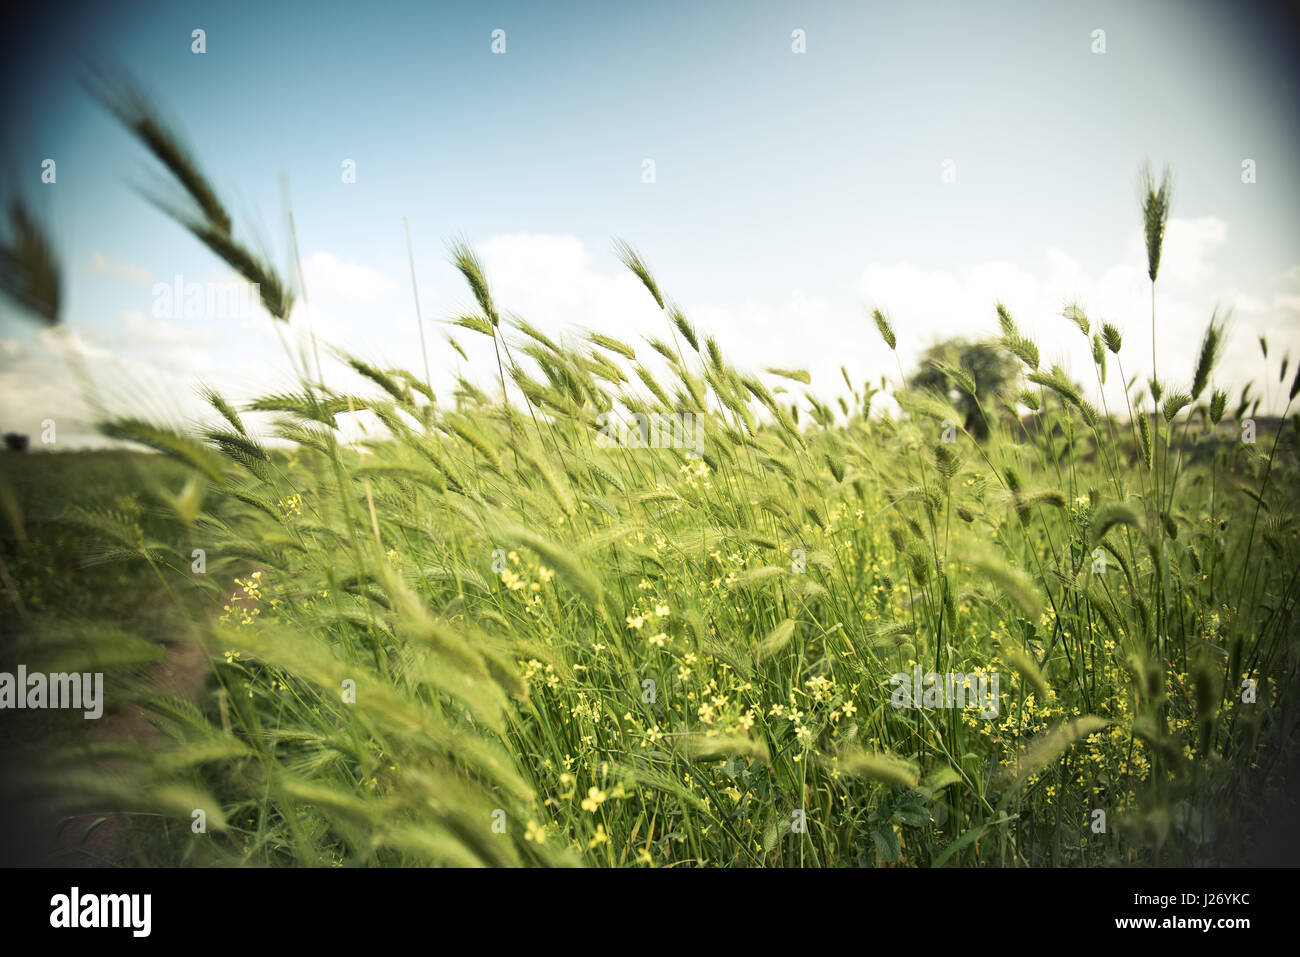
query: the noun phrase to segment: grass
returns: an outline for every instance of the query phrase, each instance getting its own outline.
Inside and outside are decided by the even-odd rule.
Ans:
[[[1075,866],[1212,863],[1233,856],[1286,764],[1296,724],[1282,702],[1296,688],[1297,468],[1294,423],[1283,416],[1246,444],[1213,377],[1224,331],[1215,317],[1186,391],[1128,389],[1126,417],[1093,406],[1089,389],[1040,364],[1038,350],[1002,304],[988,304],[1019,372],[1007,389],[974,395],[974,378],[952,367],[953,388],[971,391],[988,437],[968,434],[948,395],[888,384],[899,414],[872,409],[879,390],[844,373],[845,393],[822,399],[801,370],[742,371],[664,295],[645,260],[626,243],[618,251],[663,312],[668,337],[636,345],[598,333],[558,344],[499,306],[471,244],[457,240],[451,254],[481,310],[453,323],[480,338],[495,395],[464,380],[449,401],[435,397],[424,376],[339,354],[371,387],[345,392],[318,381],[304,361],[297,391],[265,396],[240,409],[210,393],[216,425],[180,429],[124,417],[103,422],[104,433],[153,449],[168,470],[105,458],[99,490],[129,489],[128,506],[45,481],[69,456],[30,456],[9,469],[12,502],[52,502],[56,520],[31,527],[16,505],[4,549],[9,656],[36,651],[56,632],[67,656],[104,664],[118,696],[142,708],[167,737],[162,749],[64,734],[20,783],[64,814],[125,812],[133,863],[234,865]],[[141,670],[159,636],[99,577],[69,595],[33,581],[30,568],[88,558],[99,563],[150,587],[150,607],[208,655],[212,676],[197,699],[162,695]],[[196,202],[179,216],[210,249],[263,285],[273,317],[284,319],[294,293],[235,241],[219,200],[161,124],[137,110],[130,121]],[[969,708],[896,708],[892,675],[923,671],[999,678],[996,718]],[[623,447],[600,441],[601,413],[699,416],[704,449]],[[1121,334],[1069,307],[1100,386],[1111,361],[1124,376]],[[864,321],[859,353],[898,347],[892,320],[879,309]],[[358,447],[340,438],[336,416],[364,409],[385,427]],[[1154,229],[1153,283],[1167,209],[1146,209]]]

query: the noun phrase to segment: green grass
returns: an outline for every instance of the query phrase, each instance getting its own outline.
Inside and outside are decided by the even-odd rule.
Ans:
[[[1161,371],[1199,387],[1148,421],[1156,397],[1135,385],[1125,410],[1096,409],[1093,390],[1045,367],[1006,309],[987,305],[1019,370],[1007,390],[974,396],[988,438],[976,441],[946,395],[888,385],[899,414],[870,410],[877,391],[846,370],[840,396],[821,397],[801,370],[742,371],[663,296],[644,261],[628,247],[623,257],[664,311],[669,341],[556,343],[500,312],[471,247],[459,243],[452,253],[482,311],[455,322],[492,343],[483,370],[496,378],[495,396],[469,384],[436,401],[418,374],[349,361],[373,388],[346,393],[317,382],[306,363],[297,393],[267,396],[239,411],[213,396],[223,426],[184,432],[129,419],[104,424],[106,433],[157,449],[172,471],[93,483],[102,492],[132,484],[135,506],[88,501],[90,488],[55,485],[59,520],[6,545],[8,618],[25,642],[46,631],[103,662],[123,648],[115,688],[148,711],[169,742],[161,749],[67,739],[23,782],[64,812],[129,811],[135,863],[286,865],[907,866],[1193,864],[1225,859],[1244,839],[1296,730],[1282,703],[1296,689],[1297,468],[1294,424],[1283,417],[1247,445],[1212,385],[1215,348],[1194,369]],[[166,697],[147,686],[130,633],[143,623],[110,578],[68,591],[31,584],[42,559],[68,567],[72,529],[116,570],[210,656],[212,678],[196,701]],[[967,710],[893,708],[890,676],[922,670],[998,675],[998,717]],[[598,417],[612,409],[700,416],[704,451],[608,447]],[[1143,366],[1110,331],[1093,343],[1088,317],[1073,309],[1081,357],[1131,375]],[[334,417],[350,410],[373,411],[387,431],[358,448],[342,445]],[[878,312],[846,355],[896,347],[891,320]],[[31,455],[9,480],[44,483],[66,458]],[[250,409],[275,415],[262,436],[243,418]],[[192,548],[206,550],[207,574],[193,574]],[[190,830],[193,810],[206,811],[207,832]],[[954,389],[974,383],[952,368]],[[128,472],[125,458],[96,465]],[[32,607],[16,618],[15,593]]]

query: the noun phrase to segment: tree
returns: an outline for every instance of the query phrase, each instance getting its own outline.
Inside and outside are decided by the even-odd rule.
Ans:
[[[982,439],[988,436],[988,425],[980,411],[981,405],[987,414],[994,415],[996,406],[991,400],[996,395],[1000,394],[1013,379],[1017,368],[1015,360],[993,342],[970,342],[962,338],[954,338],[934,344],[921,357],[919,367],[909,380],[910,386],[939,393],[949,399],[964,418],[963,427],[975,438]],[[963,370],[973,378],[978,401],[962,388],[936,363]]]

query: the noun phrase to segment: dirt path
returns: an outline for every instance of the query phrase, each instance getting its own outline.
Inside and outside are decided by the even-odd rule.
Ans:
[[[118,813],[88,813],[71,818],[59,832],[52,849],[50,863],[57,866],[96,867],[129,864],[129,848],[121,847],[122,821]],[[193,700],[199,696],[211,671],[204,652],[195,642],[166,644],[164,659],[152,667],[145,682],[154,691]],[[105,715],[93,732],[94,740],[111,740],[138,745],[155,751],[162,743],[165,737],[145,716],[137,705],[128,704],[114,713]],[[107,818],[82,840],[82,836],[88,827],[101,817]],[[122,766],[117,762],[106,762],[102,769],[111,772]]]

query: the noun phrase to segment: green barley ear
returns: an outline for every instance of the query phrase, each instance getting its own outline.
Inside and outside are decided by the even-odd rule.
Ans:
[[[499,318],[493,302],[482,265],[475,251],[463,237],[451,241],[450,250],[452,262],[465,279],[484,314],[494,328],[499,325]]]
[[[887,316],[878,308],[872,310],[872,318],[877,328],[880,335],[891,351],[896,351],[896,346],[897,342],[895,333]]]
[[[491,338],[495,338],[495,332],[493,324],[483,317],[475,315],[466,315],[447,320],[449,324],[480,333]]]
[[[1103,339],[1108,350],[1113,354],[1118,354],[1120,350],[1122,342],[1122,336],[1118,329],[1109,323],[1103,323]]]
[[[656,337],[646,337],[646,340],[653,350],[675,367],[680,363],[678,357],[670,345]]]
[[[1208,384],[1209,377],[1222,352],[1224,341],[1224,327],[1227,317],[1220,319],[1217,307],[1205,332],[1200,347],[1191,390],[1191,399],[1198,399]]]
[[[1138,423],[1142,449],[1143,459],[1148,470],[1152,467],[1152,447],[1150,427],[1147,415],[1144,411],[1139,411],[1139,416]]]
[[[1286,379],[1286,372],[1289,365],[1289,355],[1285,355],[1283,359],[1280,368],[1278,382],[1281,383]]]
[[[1029,381],[1052,390],[1067,404],[1081,407],[1083,400],[1078,391],[1070,381],[1063,369],[1054,365],[1049,373],[1034,372],[1027,377]]]
[[[1040,356],[1038,348],[1034,342],[1026,337],[1018,334],[1010,338],[1004,338],[1003,343],[1010,352],[1032,369],[1036,371],[1040,360]]]
[[[1029,390],[1021,390],[1017,397],[1017,402],[1036,412],[1040,410],[1040,400],[1039,395]]]
[[[1157,277],[1165,234],[1170,211],[1172,195],[1169,168],[1165,167],[1158,187],[1156,186],[1150,165],[1145,163],[1140,172],[1140,201],[1143,218],[1144,235],[1148,261],[1148,276],[1153,283]]]
[[[17,303],[51,325],[58,323],[61,303],[60,266],[51,243],[43,230],[21,202],[16,199],[10,203],[9,215],[12,241],[0,246],[0,290]]]
[[[953,366],[941,360],[931,358],[930,365],[945,377],[952,380],[957,387],[972,397],[976,397],[976,383],[974,378],[967,369]]]
[[[613,337],[597,332],[591,332],[588,337],[589,341],[602,348],[621,355],[630,361],[634,361],[636,357],[633,347]]]
[[[1267,359],[1268,355],[1268,344],[1264,335],[1259,335],[1259,342],[1264,359]]]
[[[220,393],[210,386],[203,386],[200,391],[204,400],[210,405],[241,435],[247,435],[247,431],[238,413]]]
[[[936,468],[945,479],[951,481],[956,474],[960,466],[960,459],[947,443],[939,443],[934,446],[933,455]]]
[[[515,326],[528,337],[544,346],[553,353],[560,354],[563,350],[552,340],[537,328],[518,316],[511,314],[511,319]]]
[[[1040,355],[1037,345],[1030,339],[1020,333],[1015,323],[1003,303],[999,302],[995,306],[1002,334],[1002,343],[1009,351],[1036,372],[1040,359]]]
[[[721,373],[725,367],[720,348],[714,337],[708,336],[705,341],[706,349],[711,364],[714,370]]]
[[[1090,334],[1090,323],[1086,315],[1080,306],[1072,303],[1066,306],[1062,314],[1066,318],[1073,322],[1081,331],[1085,337]]]
[[[1213,394],[1210,406],[1210,419],[1213,425],[1217,426],[1223,418],[1226,408],[1227,394],[1221,390],[1216,389]]]
[[[1148,385],[1150,393],[1154,403],[1159,404],[1163,393],[1163,387],[1159,381],[1154,378],[1148,380]]]
[[[1172,422],[1173,420],[1181,410],[1192,402],[1192,398],[1188,393],[1182,392],[1172,394],[1165,399],[1162,409],[1164,418],[1167,424]]]
[[[1104,385],[1106,378],[1106,372],[1105,349],[1101,337],[1095,333],[1092,338],[1092,354],[1095,364],[1099,367],[1101,380]]]
[[[1018,332],[1015,322],[1002,302],[998,301],[995,305],[995,307],[1003,337],[1009,339],[1017,336]]]
[[[673,324],[690,345],[694,351],[699,352],[699,343],[695,329],[683,312],[675,303],[670,303],[668,311],[669,317]]]
[[[620,261],[638,277],[650,293],[661,310],[665,308],[664,300],[647,266],[633,247],[619,238],[615,243],[615,252]]]

